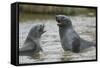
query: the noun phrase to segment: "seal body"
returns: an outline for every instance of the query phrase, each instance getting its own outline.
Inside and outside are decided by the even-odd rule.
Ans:
[[[76,53],[80,52],[81,49],[83,49],[87,48],[91,46],[95,46],[96,45],[92,42],[87,41],[80,38],[80,37],[74,29],[72,25],[72,23],[69,17],[68,17],[64,15],[57,15],[56,17],[56,21],[59,23],[57,24],[59,27],[59,32],[61,41],[62,47],[65,51],[70,50]]]
[[[40,45],[40,41],[41,35],[45,32],[44,29],[44,24],[39,24],[41,25],[37,25],[31,28],[31,30],[30,30],[26,39],[22,48],[19,49],[19,53],[20,55],[27,54],[32,55],[33,54],[40,53],[38,52],[42,51],[42,49]]]

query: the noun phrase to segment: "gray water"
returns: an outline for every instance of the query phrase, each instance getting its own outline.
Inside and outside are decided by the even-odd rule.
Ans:
[[[20,64],[25,63],[34,63],[49,62],[65,61],[70,61],[85,60],[91,60],[96,59],[96,49],[93,47],[87,49],[82,51],[79,53],[74,53],[70,51],[64,52],[61,45],[59,35],[57,23],[55,19],[55,17],[51,16],[50,17],[48,16],[43,17],[43,16],[39,18],[40,17],[36,16],[38,18],[33,19],[35,18],[31,19],[25,20],[20,21],[19,26],[19,48],[21,48],[22,47],[25,40],[28,34],[28,33],[32,27],[33,27],[37,24],[39,24],[44,23],[45,25],[45,27],[46,33],[43,34],[41,38],[41,47],[43,48],[43,52],[40,53],[40,57],[37,59],[32,58],[29,56],[19,56],[19,62]],[[95,43],[95,37],[96,21],[95,17],[91,17],[79,16],[70,16],[70,17],[72,21],[73,26],[75,30],[80,36],[82,38],[89,41],[94,41]]]

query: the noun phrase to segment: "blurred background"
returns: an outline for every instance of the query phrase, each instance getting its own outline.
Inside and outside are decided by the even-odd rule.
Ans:
[[[24,18],[27,19],[28,18],[32,19],[31,18],[33,14],[37,15],[35,14],[39,15],[42,14],[40,15],[44,14],[43,15],[49,15],[47,14],[52,15],[63,14],[73,16],[74,16],[78,15],[76,16],[80,15],[91,16],[95,16],[96,14],[96,10],[93,8],[85,8],[79,7],[81,8],[75,7],[69,7],[65,6],[67,7],[61,6],[50,6],[36,5],[27,5],[23,4],[25,5],[19,5],[20,21],[21,20]],[[44,17],[45,17],[46,16],[44,16]],[[43,18],[43,17],[42,16],[42,18]]]

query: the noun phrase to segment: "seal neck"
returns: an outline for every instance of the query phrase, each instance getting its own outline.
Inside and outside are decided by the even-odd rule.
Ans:
[[[59,26],[59,29],[63,30],[67,29],[72,28],[72,24],[68,25]]]
[[[60,38],[63,38],[64,34],[66,34],[65,31],[66,33],[69,29],[73,29],[72,25],[69,26],[59,27],[59,30]]]

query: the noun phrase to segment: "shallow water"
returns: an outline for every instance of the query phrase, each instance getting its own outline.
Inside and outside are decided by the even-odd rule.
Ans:
[[[70,61],[83,60],[89,60],[96,59],[96,49],[93,47],[92,47],[80,52],[81,53],[74,53],[70,51],[64,52],[61,45],[59,35],[57,23],[54,17],[45,17],[47,18],[42,19],[44,18],[40,19],[39,18],[32,20],[33,19],[28,20],[20,21],[19,26],[19,48],[21,48],[22,47],[25,40],[28,34],[29,30],[37,24],[44,23],[45,25],[45,27],[46,33],[43,34],[41,38],[41,47],[43,48],[43,52],[41,52],[40,57],[37,59],[32,58],[29,56],[19,56],[19,63],[33,63],[48,62],[66,61]],[[95,33],[96,21],[95,17],[91,17],[79,16],[74,16],[70,17],[72,21],[73,26],[79,35],[84,39],[90,41],[94,41],[95,43],[95,36],[96,38]]]

